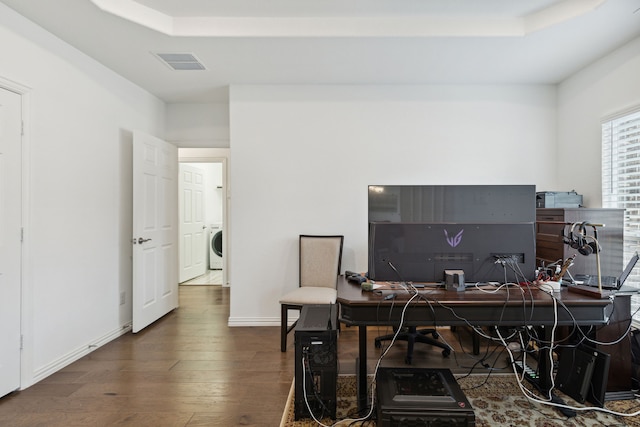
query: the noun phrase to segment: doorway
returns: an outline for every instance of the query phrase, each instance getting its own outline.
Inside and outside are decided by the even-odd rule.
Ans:
[[[200,275],[181,281],[180,285],[215,285],[230,286],[228,270],[229,258],[228,219],[228,163],[229,149],[199,149],[179,148],[179,161],[181,169],[186,166],[190,169],[194,168],[202,172],[204,186],[203,190],[202,205],[203,216],[202,220],[203,242],[196,244],[197,250],[202,251],[205,261],[205,267]],[[189,252],[190,239],[180,239],[180,246],[181,260],[198,259],[192,252],[185,257],[184,251]],[[182,214],[187,210],[181,201],[180,210]]]

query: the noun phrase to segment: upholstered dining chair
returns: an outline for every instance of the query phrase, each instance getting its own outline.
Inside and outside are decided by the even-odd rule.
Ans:
[[[292,325],[288,327],[288,310],[301,310],[304,304],[332,304],[336,303],[337,292],[336,287],[341,266],[344,235],[299,235],[299,287],[281,297],[280,301],[281,307],[281,351],[286,353],[287,335],[297,325],[297,319]]]

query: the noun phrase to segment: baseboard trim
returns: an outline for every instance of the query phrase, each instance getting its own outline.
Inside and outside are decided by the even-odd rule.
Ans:
[[[80,347],[73,351],[34,371],[32,385],[40,381],[54,373],[60,370],[104,345],[117,338],[123,335],[131,330],[131,324],[127,324],[100,337],[96,341],[84,346]]]
[[[244,317],[228,317],[228,326],[233,327],[263,326],[280,326],[280,317],[275,318],[271,317],[266,318]]]

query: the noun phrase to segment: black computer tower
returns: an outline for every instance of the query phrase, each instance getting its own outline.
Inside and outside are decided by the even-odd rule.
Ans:
[[[311,418],[309,407],[316,419],[328,416],[335,420],[336,416],[337,358],[337,311],[335,305],[304,305],[301,311],[295,331],[295,406],[294,410],[295,420],[302,418]]]

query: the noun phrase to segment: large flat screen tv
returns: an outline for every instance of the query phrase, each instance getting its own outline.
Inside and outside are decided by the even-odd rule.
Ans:
[[[494,263],[499,255],[512,262],[506,276],[507,282],[533,279],[535,266],[535,240],[536,200],[535,185],[368,185],[369,256],[368,263],[369,277],[375,280],[441,282],[443,278],[445,269],[464,270],[466,281],[505,281],[504,263]]]
[[[482,282],[518,282],[532,279],[535,267],[535,223],[407,223],[371,222],[369,226],[368,273],[371,280],[382,281],[444,282],[444,270],[464,270],[465,283]]]
[[[368,185],[368,221],[411,222],[456,222],[479,223],[510,223],[535,222],[536,209],[535,202],[536,198],[535,185]]]

